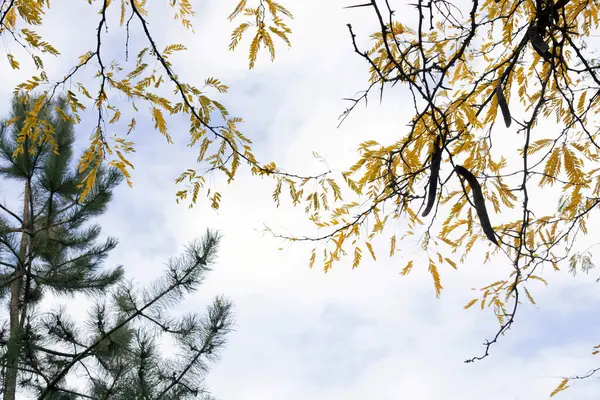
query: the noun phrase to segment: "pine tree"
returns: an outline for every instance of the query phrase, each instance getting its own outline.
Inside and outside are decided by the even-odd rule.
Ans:
[[[182,257],[169,261],[165,276],[149,289],[139,291],[135,285],[125,281],[122,267],[106,269],[103,264],[108,254],[117,244],[115,237],[100,241],[100,226],[88,223],[90,219],[103,213],[112,197],[112,191],[122,180],[122,174],[115,168],[100,168],[92,189],[83,199],[79,194],[86,171],[79,171],[72,166],[73,122],[52,110],[66,108],[64,99],[47,103],[38,115],[36,123],[25,126],[26,116],[39,101],[24,103],[14,98],[11,119],[0,124],[0,178],[15,181],[22,188],[17,208],[0,203],[0,296],[8,302],[9,314],[0,331],[0,353],[3,396],[5,400],[14,400],[17,392],[48,399],[159,399],[209,398],[202,382],[209,361],[214,360],[232,324],[231,303],[218,296],[204,317],[192,314],[176,319],[168,316],[169,307],[198,288],[215,257],[220,236],[208,230],[201,240],[192,242]],[[42,300],[54,296],[58,301],[76,294],[86,294],[94,303],[83,326],[68,315],[68,306],[58,306],[50,310],[43,309]],[[158,349],[164,335],[169,335],[180,351],[177,356],[165,357]],[[54,142],[44,135],[50,125],[54,132]],[[34,130],[36,134],[21,137],[24,128]],[[19,143],[23,144],[23,152],[16,152]]]

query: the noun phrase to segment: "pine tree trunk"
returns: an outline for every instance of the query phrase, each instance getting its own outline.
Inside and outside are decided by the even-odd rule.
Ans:
[[[31,190],[30,181],[26,181],[23,208],[22,234],[20,246],[19,259],[17,263],[17,268],[15,272],[14,280],[11,285],[10,312],[10,337],[8,345],[6,373],[4,381],[4,400],[15,400],[16,392],[20,347],[20,296],[22,289],[22,285],[26,267],[27,252],[29,237],[30,217],[29,213],[30,207]]]

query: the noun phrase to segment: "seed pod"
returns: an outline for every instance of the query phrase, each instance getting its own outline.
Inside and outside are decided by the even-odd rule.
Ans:
[[[429,184],[428,195],[428,200],[426,208],[421,216],[426,217],[430,213],[435,203],[439,173],[441,164],[441,138],[438,134],[434,147],[431,159],[431,172]]]
[[[499,80],[497,85],[496,88],[496,94],[498,102],[499,105],[502,112],[505,124],[507,128],[510,127],[512,121],[509,108],[504,95],[502,89],[501,81]]]
[[[465,168],[459,165],[457,165],[454,170],[467,181],[473,193],[473,198],[478,217],[483,230],[489,240],[495,244],[499,245],[495,237],[495,234],[490,222],[480,184],[472,173]]]
[[[539,33],[536,25],[532,23],[528,26],[527,33],[528,37],[532,45],[538,54],[545,59],[552,56],[549,50],[549,45],[546,43],[544,41]]]

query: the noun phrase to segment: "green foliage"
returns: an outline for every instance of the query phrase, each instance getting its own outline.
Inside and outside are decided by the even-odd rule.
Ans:
[[[109,271],[101,271],[102,262],[117,243],[116,239],[110,238],[98,244],[101,231],[98,225],[84,225],[90,218],[102,214],[112,197],[112,191],[122,180],[121,174],[114,168],[100,170],[93,192],[85,200],[80,200],[78,187],[83,176],[72,167],[73,126],[52,112],[51,104],[45,106],[40,116],[45,118],[43,125],[53,125],[57,149],[47,142],[33,144],[27,138],[24,142],[25,151],[13,157],[18,137],[30,106],[15,99],[10,120],[14,122],[9,126],[4,122],[0,127],[0,177],[17,181],[22,185],[24,200],[22,210],[9,210],[5,206],[1,221],[5,228],[1,239],[7,252],[13,256],[7,258],[3,271],[8,272],[18,264],[25,265],[31,275],[27,280],[37,290],[48,290],[73,294],[79,291],[101,292],[121,279],[123,270],[119,268]],[[21,257],[17,243],[25,245],[26,258]],[[23,215],[25,207],[28,216],[26,221]]]
[[[45,103],[37,112],[37,124],[30,129],[52,126],[54,141],[34,141],[25,136],[19,153],[19,138],[28,115],[39,103],[37,97],[25,104],[15,97],[11,119],[0,124],[0,177],[4,183],[12,180],[22,191],[15,207],[0,203],[0,295],[9,301],[9,317],[0,330],[0,359],[5,399],[14,399],[17,392],[35,394],[38,398],[61,399],[99,398],[103,399],[146,398],[166,399],[211,398],[202,382],[211,361],[215,361],[232,323],[231,303],[218,296],[203,316],[193,313],[173,318],[170,308],[198,288],[216,257],[220,235],[209,231],[199,240],[192,242],[182,257],[169,261],[165,276],[149,288],[141,289],[125,281],[123,267],[107,269],[103,265],[108,254],[117,244],[115,237],[100,241],[101,228],[88,220],[105,212],[112,197],[112,191],[124,179],[117,168],[98,167],[93,185],[83,198],[79,191],[88,171],[78,169],[72,160],[73,122],[56,111],[66,100]],[[69,316],[69,306],[59,305],[50,310],[44,310],[44,300],[70,301],[78,293],[95,300],[84,325]],[[157,347],[166,335],[177,348],[173,356],[165,356]],[[65,378],[76,373],[86,387],[68,385]]]
[[[81,349],[70,357],[48,355],[49,366],[56,365],[49,387],[64,387],[64,378],[68,372],[82,371],[77,362],[82,362],[95,373],[94,379],[89,379],[85,393],[93,398],[108,399],[138,398],[161,399],[184,399],[201,398],[207,400],[212,398],[202,382],[211,362],[215,362],[233,323],[232,304],[221,296],[216,298],[203,316],[192,312],[176,318],[171,315],[170,309],[188,295],[196,291],[214,262],[220,238],[218,234],[208,231],[201,239],[192,242],[181,257],[168,261],[166,274],[149,287],[141,290],[130,282],[123,282],[113,291],[108,299],[100,299],[93,306],[84,329],[79,329],[63,307],[55,310],[41,322],[49,334],[48,341]],[[47,398],[53,398],[52,389],[40,382],[31,383],[30,389]],[[168,355],[160,351],[160,343],[167,338],[175,347]]]

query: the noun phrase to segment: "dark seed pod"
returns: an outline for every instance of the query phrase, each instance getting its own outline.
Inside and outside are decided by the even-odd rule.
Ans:
[[[428,195],[428,201],[425,209],[422,215],[424,218],[430,213],[435,203],[439,173],[441,164],[441,157],[442,153],[441,148],[441,139],[439,135],[438,135],[435,142],[434,149],[432,154],[431,163],[431,172],[429,184]]]
[[[553,56],[549,50],[549,44],[545,43],[543,39],[539,33],[536,25],[532,23],[529,26],[527,30],[527,34],[530,42],[538,54],[545,59]]]
[[[498,102],[499,105],[503,115],[504,120],[506,127],[510,127],[512,121],[509,108],[504,95],[502,89],[501,81],[499,81],[496,87],[496,94]]]
[[[489,240],[495,244],[498,245],[493,228],[492,228],[486,208],[485,203],[480,184],[479,183],[474,175],[464,167],[457,165],[454,170],[467,181],[473,193],[474,204],[483,230]]]

